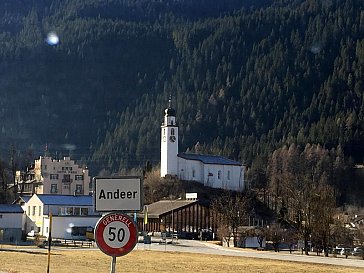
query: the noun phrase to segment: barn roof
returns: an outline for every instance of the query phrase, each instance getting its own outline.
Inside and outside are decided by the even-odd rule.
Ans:
[[[158,218],[162,215],[182,208],[198,202],[198,200],[162,200],[148,205],[148,217],[151,218]]]
[[[232,160],[226,158],[221,156],[212,155],[198,154],[193,154],[181,153],[177,155],[179,157],[187,160],[191,160],[200,161],[205,164],[209,164],[228,165],[235,165],[242,166],[242,163]]]

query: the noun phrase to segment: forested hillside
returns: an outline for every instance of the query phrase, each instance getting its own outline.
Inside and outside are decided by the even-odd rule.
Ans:
[[[364,107],[363,96],[364,42],[364,2],[360,0],[290,1],[264,1],[182,0],[178,1],[110,0],[73,0],[7,1],[0,2],[0,63],[1,147],[4,154],[12,144],[23,154],[29,149],[36,155],[43,154],[43,146],[47,143],[51,154],[72,152],[72,156],[87,162],[93,175],[102,169],[115,173],[120,170],[143,165],[149,160],[153,165],[159,164],[160,148],[160,126],[168,99],[171,94],[180,129],[180,151],[188,150],[219,154],[244,162],[249,166],[259,157],[266,161],[267,156],[284,145],[294,144],[303,147],[308,143],[319,144],[328,149],[342,147],[345,155],[357,162],[363,162],[364,146]],[[52,46],[45,43],[45,37],[52,30],[59,35],[60,43]]]

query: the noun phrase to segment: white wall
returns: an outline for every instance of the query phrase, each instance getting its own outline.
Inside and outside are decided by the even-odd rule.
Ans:
[[[71,234],[71,227],[74,226],[90,226],[94,228],[97,222],[101,217],[101,216],[91,216],[86,217],[68,216],[53,216],[52,219],[52,238],[67,239],[74,239]],[[44,236],[48,237],[49,233],[49,219],[48,217],[44,219]]]
[[[43,204],[37,196],[38,195],[33,195],[25,205],[26,221],[26,232],[28,232],[33,229],[34,230],[38,232],[39,228],[41,233],[42,231],[43,219],[43,213],[44,215],[43,208]]]
[[[228,165],[208,164],[204,164],[200,161],[196,160],[187,160],[183,158],[178,157],[178,164],[179,178],[182,180],[197,181],[207,186],[215,188],[219,188],[238,191],[242,191],[244,188],[244,167],[236,165]],[[193,177],[193,169],[195,172],[195,177]],[[218,176],[220,170],[220,178]],[[230,171],[230,175],[228,174]]]
[[[193,160],[187,160],[183,158],[178,157],[178,164],[179,178],[182,180],[196,181],[202,183],[203,183],[203,163],[199,161]],[[195,176],[193,176],[193,169],[195,172]]]
[[[15,228],[22,229],[23,225],[23,213],[2,213],[0,212],[1,217],[0,218],[0,228]]]

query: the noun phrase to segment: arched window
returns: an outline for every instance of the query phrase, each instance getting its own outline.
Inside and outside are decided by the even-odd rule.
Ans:
[[[175,135],[175,131],[174,128],[171,128],[171,135]]]

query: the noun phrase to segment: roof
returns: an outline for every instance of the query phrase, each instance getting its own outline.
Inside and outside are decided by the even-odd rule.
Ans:
[[[24,202],[28,202],[29,200],[32,196],[28,195],[23,195],[25,196],[18,197],[21,198]]]
[[[18,204],[0,204],[0,213],[23,213],[24,211],[20,205]]]
[[[235,165],[242,166],[242,163],[232,160],[226,158],[221,156],[211,155],[197,154],[193,154],[181,153],[177,155],[179,157],[187,160],[191,160],[200,161],[205,164],[209,164],[228,165]]]
[[[22,195],[24,196],[19,196],[18,198],[14,200],[12,204],[18,204],[22,201],[24,201],[26,204],[32,196],[30,195]]]
[[[148,209],[148,217],[151,218],[157,218],[161,215],[165,214],[174,210],[176,210],[195,203],[199,201],[197,200],[163,200],[147,205]],[[143,214],[142,212],[141,215]]]
[[[65,205],[86,206],[93,206],[93,197],[88,195],[75,195],[77,196],[71,195],[64,195],[44,194],[37,194],[37,196],[41,201],[44,205],[61,205],[59,206]]]

